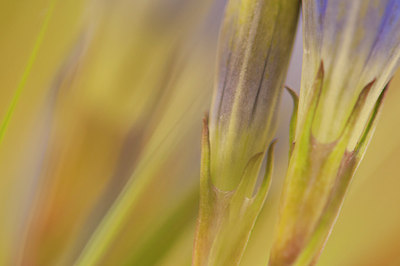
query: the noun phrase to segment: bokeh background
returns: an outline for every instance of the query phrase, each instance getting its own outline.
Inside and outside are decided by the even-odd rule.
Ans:
[[[125,186],[134,183],[134,202],[115,239],[103,258],[102,265],[190,265],[194,229],[197,213],[201,120],[209,108],[212,95],[218,29],[223,14],[224,0],[62,0],[56,1],[53,15],[0,147],[0,265],[72,265],[102,219]],[[351,186],[340,216],[318,265],[400,265],[400,175],[399,171],[400,153],[400,72],[392,82],[375,136]],[[22,76],[49,8],[49,0],[0,0],[0,119],[3,119]],[[287,162],[288,125],[292,107],[290,97],[284,93],[281,106],[276,169],[269,197],[257,223],[241,265],[266,265],[270,243],[277,212],[277,205]],[[302,49],[300,24],[287,80],[287,84],[298,91],[300,82]]]

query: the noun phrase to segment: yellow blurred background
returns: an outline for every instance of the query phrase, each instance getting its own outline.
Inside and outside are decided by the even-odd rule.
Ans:
[[[224,1],[170,0],[58,0],[49,25],[0,147],[0,265],[72,265],[97,227],[124,187],[133,183],[131,207],[102,260],[102,265],[190,265],[194,229],[197,209],[201,119],[209,108],[212,92],[217,37]],[[336,226],[318,265],[400,265],[400,196],[399,189],[400,133],[400,72],[392,82],[376,133],[351,187]],[[0,120],[4,117],[23,74],[49,8],[50,0],[0,1]],[[287,159],[287,131],[292,106],[288,95],[283,96],[280,127],[277,134],[280,148],[271,192],[253,234],[241,265],[266,265],[271,237],[277,212],[277,204]],[[301,33],[298,34],[287,83],[298,90],[301,65]]]

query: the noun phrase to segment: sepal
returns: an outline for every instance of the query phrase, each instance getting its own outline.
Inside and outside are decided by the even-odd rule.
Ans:
[[[285,86],[286,89],[290,95],[292,99],[293,103],[293,109],[290,123],[289,132],[289,158],[292,153],[295,143],[295,136],[297,123],[298,109],[299,98],[296,92],[289,87],[287,86]]]
[[[207,121],[205,118],[203,133],[203,141],[200,198],[200,208],[194,247],[193,260],[192,265],[238,265],[246,247],[249,237],[267,196],[270,185],[273,168],[273,154],[276,141],[273,141],[267,151],[267,157],[264,177],[261,183],[258,187],[256,185],[264,155],[264,153],[259,153],[254,155],[247,164],[239,184],[235,190],[229,191],[223,191],[214,186],[209,171],[209,152],[208,129]]]

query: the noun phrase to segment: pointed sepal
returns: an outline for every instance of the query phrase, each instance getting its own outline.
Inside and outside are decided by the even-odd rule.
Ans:
[[[285,86],[285,87],[292,99],[293,103],[293,109],[290,123],[289,132],[289,158],[292,153],[293,149],[293,148],[295,144],[295,138],[297,121],[298,109],[299,98],[296,92],[289,87],[287,86]]]

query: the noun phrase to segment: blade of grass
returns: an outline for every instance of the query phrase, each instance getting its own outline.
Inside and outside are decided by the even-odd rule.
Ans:
[[[0,145],[2,144],[4,137],[10,123],[10,121],[14,112],[21,95],[25,87],[33,66],[37,58],[40,47],[41,47],[51,19],[53,12],[55,4],[57,0],[50,0],[49,7],[47,11],[42,25],[39,33],[37,37],[32,51],[29,57],[27,64],[13,96],[11,102],[1,123],[0,130]]]
[[[197,213],[197,209],[199,197],[198,192],[198,186],[196,185],[183,195],[173,207],[167,211],[165,215],[160,216],[160,221],[157,221],[154,226],[155,230],[150,233],[138,246],[139,247],[133,250],[131,256],[127,259],[123,265],[157,265],[168,253],[173,247],[174,245],[184,233],[186,228],[188,228],[195,224],[195,218]]]
[[[151,140],[143,152],[140,162],[138,163],[125,186],[117,197],[112,205],[97,226],[87,243],[73,263],[74,266],[96,265],[100,263],[120,232],[121,228],[129,219],[129,215],[154,179],[157,173],[162,166],[171,157],[173,152],[177,147],[185,134],[187,130],[193,127],[198,120],[193,119],[201,108],[209,92],[206,90],[198,94],[196,92],[197,97],[192,101],[188,101],[179,116],[173,115],[170,118],[169,115],[163,114],[158,123],[158,127],[152,135]],[[184,86],[177,91],[181,89],[187,90],[187,86]]]
[[[97,265],[115,238],[124,222],[129,214],[130,210],[135,206],[138,200],[151,182],[154,172],[158,167],[150,162],[164,161],[162,158],[168,158],[170,148],[176,145],[176,138],[179,134],[175,129],[175,132],[168,132],[173,136],[167,136],[167,138],[162,140],[160,144],[155,147],[155,149],[150,149],[149,154],[136,169],[122,191],[100,223],[78,258],[74,264],[75,266]]]

